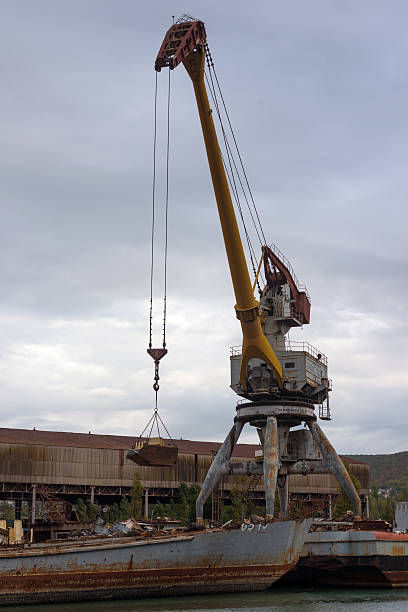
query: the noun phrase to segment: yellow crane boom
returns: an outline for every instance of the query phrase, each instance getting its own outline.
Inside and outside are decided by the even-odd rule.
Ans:
[[[274,374],[279,388],[283,387],[283,374],[281,365],[262,330],[258,303],[255,299],[229,188],[204,80],[205,54],[205,44],[206,40],[204,24],[199,21],[177,23],[168,30],[156,61],[156,71],[167,65],[172,70],[179,62],[183,63],[192,81],[196,98],[212,181],[216,199],[236,300],[235,310],[237,317],[240,321],[243,335],[240,381],[243,388],[247,390],[247,378],[248,362],[252,359],[257,358],[268,364]]]

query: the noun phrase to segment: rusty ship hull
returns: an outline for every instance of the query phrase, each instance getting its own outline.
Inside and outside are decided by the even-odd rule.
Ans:
[[[310,524],[309,520],[297,521],[278,521],[261,525],[251,525],[244,530],[209,530],[198,532],[188,532],[178,535],[138,539],[130,538],[99,541],[67,542],[56,545],[38,545],[18,550],[6,549],[0,550],[0,605],[135,598],[186,594],[261,590],[269,587],[297,564]]]
[[[316,532],[308,534],[298,563],[295,569],[285,576],[285,581],[304,582],[316,585],[335,587],[382,588],[408,588],[408,534],[390,533],[379,531],[365,531],[352,530],[341,532]]]

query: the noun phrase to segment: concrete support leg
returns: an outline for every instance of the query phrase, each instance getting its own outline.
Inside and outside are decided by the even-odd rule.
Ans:
[[[277,419],[274,417],[268,417],[265,429],[264,440],[264,457],[263,462],[265,491],[266,511],[266,519],[269,520],[273,519],[274,513],[274,506],[277,481],[277,476],[279,468],[279,453],[278,438]]]
[[[278,478],[278,490],[280,505],[280,509],[282,514],[284,518],[288,518],[289,504],[289,489],[288,484],[289,476],[285,474],[285,480],[281,487]]]
[[[218,451],[208,471],[199,495],[196,501],[196,524],[201,525],[203,522],[203,513],[204,505],[209,496],[227,470],[228,463],[243,427],[243,423],[235,422],[224,442]]]
[[[35,524],[36,518],[36,495],[37,485],[33,483],[32,487],[32,491],[31,510],[31,524]]]
[[[90,502],[93,506],[95,502],[95,487],[93,486],[91,486],[90,498]]]
[[[328,519],[331,520],[332,520],[333,517],[332,512],[332,496],[333,495],[329,494],[329,506],[328,511],[329,509],[329,514]]]
[[[319,448],[328,467],[335,476],[341,487],[352,502],[355,518],[361,518],[361,500],[345,467],[338,455],[318,424],[314,421],[309,421],[308,425],[314,440]]]
[[[149,518],[149,512],[148,508],[149,500],[149,490],[147,487],[145,490],[144,509],[144,518],[147,519]]]

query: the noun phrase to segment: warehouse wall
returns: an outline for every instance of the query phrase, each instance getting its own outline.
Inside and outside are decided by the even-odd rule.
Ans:
[[[60,446],[48,446],[36,444],[11,444],[1,443],[0,448],[0,481],[10,483],[53,484],[132,487],[133,474],[137,470],[140,474],[142,483],[145,487],[158,488],[177,488],[181,482],[201,484],[213,459],[212,455],[186,454],[179,453],[176,467],[140,467],[127,460],[125,449],[106,449]],[[291,491],[297,493],[337,493],[338,483],[332,475],[323,475],[290,476],[289,485]],[[360,481],[363,493],[368,493],[369,485],[369,469],[367,464],[350,463],[351,473],[356,475]],[[229,489],[240,477],[229,477],[225,479],[225,488]],[[236,457],[235,460],[248,459]]]

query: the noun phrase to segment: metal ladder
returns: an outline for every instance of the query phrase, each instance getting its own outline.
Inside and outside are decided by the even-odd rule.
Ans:
[[[259,484],[262,477],[262,474],[257,474],[252,477],[252,478],[243,496],[242,501],[243,504],[247,504],[252,500],[255,493],[256,489]]]
[[[211,519],[212,523],[222,523],[223,508],[224,496],[224,480],[222,477],[217,486],[213,491],[211,497]],[[216,451],[212,451],[213,459],[216,455]]]
[[[213,490],[211,500],[211,517],[212,523],[222,523],[223,505],[224,495],[223,480],[221,480],[218,486]]]
[[[325,420],[330,421],[331,419],[331,414],[330,410],[329,401],[325,401],[327,402],[319,405],[319,417],[321,420]]]

